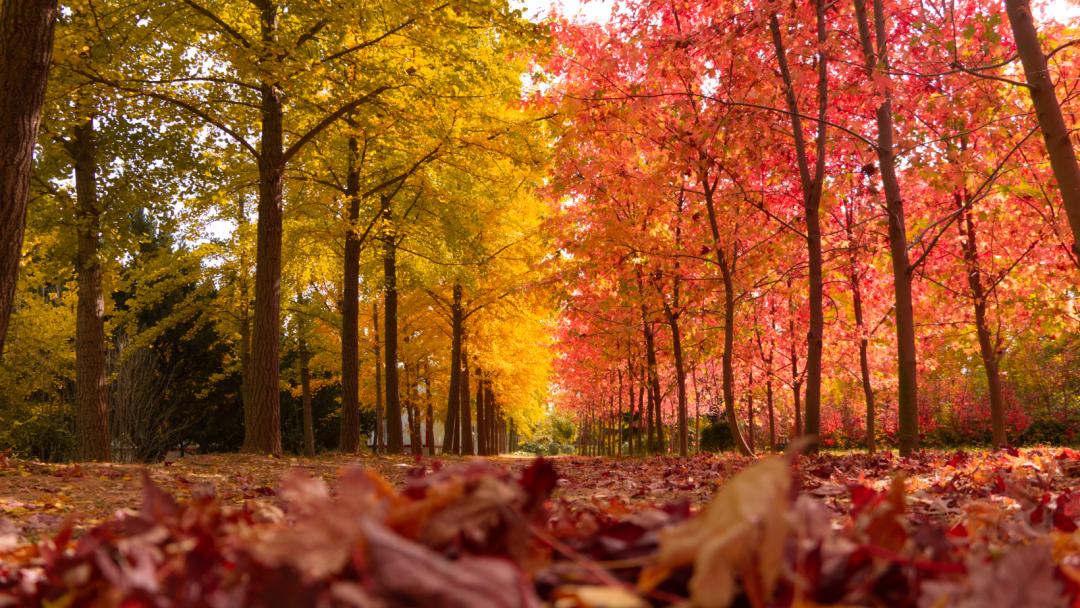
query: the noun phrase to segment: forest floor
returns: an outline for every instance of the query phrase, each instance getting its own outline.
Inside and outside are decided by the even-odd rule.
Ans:
[[[0,457],[0,535],[0,546],[26,541],[33,542],[56,532],[70,517],[77,533],[125,510],[136,512],[141,505],[144,472],[160,487],[181,500],[210,487],[223,504],[275,503],[282,475],[295,468],[330,483],[352,466],[373,470],[400,490],[409,478],[466,463],[481,462],[517,474],[532,462],[531,456],[474,457],[350,456],[332,453],[313,458],[291,457],[277,458],[244,454],[199,454],[151,465],[98,463],[54,464]],[[1080,455],[1068,449],[1037,448],[1005,452],[965,451],[925,451],[913,458],[900,459],[893,453],[827,453],[801,459],[800,490],[822,500],[838,513],[846,513],[859,486],[878,491],[886,489],[898,472],[904,475],[909,511],[915,516],[947,527],[959,523],[974,502],[986,500],[1019,509],[1027,496],[1035,506],[1046,492],[1060,493],[1080,488]],[[727,453],[688,457],[617,458],[554,457],[555,469],[560,477],[553,497],[556,501],[602,512],[625,513],[659,505],[685,504],[694,512],[710,499],[718,487],[752,460]],[[1080,515],[1080,493],[1071,507]]]
[[[906,459],[891,453],[844,453],[751,459],[729,455],[640,458],[429,458],[326,455],[314,459],[244,455],[195,455],[156,465],[50,464],[0,457],[0,605],[154,605],[152,598],[193,606],[213,595],[226,605],[437,606],[520,608],[643,608],[668,605],[737,605],[958,606],[987,607],[1080,605],[1080,454],[1069,448],[994,451],[925,451]]]

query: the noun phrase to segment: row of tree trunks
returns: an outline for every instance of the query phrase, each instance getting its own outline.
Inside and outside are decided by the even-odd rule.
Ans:
[[[10,317],[13,307],[26,219],[32,161],[45,94],[56,19],[58,14],[57,0],[5,0],[0,5],[0,359],[2,355]]]

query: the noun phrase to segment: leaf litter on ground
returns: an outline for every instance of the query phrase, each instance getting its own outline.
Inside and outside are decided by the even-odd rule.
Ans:
[[[152,467],[92,464],[55,466],[7,458],[0,470],[0,606],[373,606],[621,608],[652,606],[1080,606],[1080,487],[1080,453],[1050,448],[988,452],[924,452],[904,460],[888,453],[749,458],[702,456],[687,458],[428,459],[331,457],[292,460],[230,455],[191,457]]]

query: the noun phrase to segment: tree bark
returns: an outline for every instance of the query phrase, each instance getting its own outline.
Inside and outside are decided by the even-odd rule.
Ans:
[[[342,334],[342,410],[339,446],[344,453],[357,453],[360,445],[359,378],[359,267],[361,243],[356,228],[360,210],[359,185],[359,146],[355,136],[348,139],[348,170],[345,194],[348,206],[347,216],[348,226],[345,237],[343,269]]]
[[[372,317],[374,349],[375,412],[375,428],[373,445],[375,454],[385,452],[384,437],[384,431],[385,427],[384,418],[382,380],[383,374],[381,352],[381,344],[379,328],[379,303],[375,300],[372,304]]]
[[[477,382],[476,395],[476,416],[477,438],[477,451],[479,455],[489,455],[491,450],[489,444],[489,440],[487,410],[484,398],[484,386],[485,382],[483,378],[482,370],[478,367],[476,371]]]
[[[725,304],[724,339],[724,346],[722,354],[722,388],[726,417],[737,450],[744,455],[753,455],[753,452],[740,430],[737,419],[735,408],[734,371],[733,366],[735,323],[736,310],[735,305],[733,271],[722,251],[717,254],[725,289],[724,300]]]
[[[893,268],[898,364],[898,434],[900,455],[907,456],[917,449],[919,441],[915,337],[912,298],[912,271],[908,257],[904,207],[897,175],[894,145],[894,130],[886,19],[882,0],[873,0],[874,22],[874,40],[872,41],[864,0],[855,0],[856,16],[868,77],[883,80],[883,99],[876,112],[878,132],[876,148],[886,200],[889,242]]]
[[[962,236],[963,255],[967,272],[968,282],[973,304],[977,335],[988,385],[991,415],[992,443],[995,448],[1007,446],[1007,440],[1004,415],[1005,411],[997,350],[987,318],[987,288],[983,285],[982,273],[978,257],[977,235],[971,211],[965,196],[959,196],[955,199],[961,213],[959,225]]]
[[[469,369],[467,347],[463,339],[461,354],[461,391],[459,404],[461,417],[461,453],[470,456],[475,454],[474,448],[470,401],[471,399],[469,379]]]
[[[302,403],[304,447],[304,452],[307,457],[315,457],[312,396],[310,373],[310,354],[305,336],[306,328],[302,322],[299,331],[300,335],[298,342]]]
[[[275,82],[264,82],[260,85],[261,103],[261,137],[258,163],[259,189],[255,283],[254,328],[252,338],[252,418],[245,421],[244,451],[277,455],[282,453],[280,425],[280,396],[279,387],[280,293],[284,172],[285,166],[283,142],[283,92]],[[271,47],[277,40],[277,8],[273,2],[261,2],[261,30],[263,43]]]
[[[1030,5],[1028,0],[1005,0],[1005,7],[1026,77],[1028,88],[1043,136],[1052,168],[1059,187],[1073,236],[1072,251],[1080,262],[1080,170],[1069,129],[1066,125],[1048,68],[1047,59],[1040,44]]]
[[[809,301],[809,329],[807,338],[806,385],[806,433],[814,440],[807,450],[812,453],[817,451],[817,437],[820,431],[820,413],[822,357],[824,323],[823,300],[823,263],[820,212],[825,166],[826,118],[828,99],[828,81],[827,62],[823,50],[819,50],[817,58],[818,78],[817,94],[818,115],[815,145],[816,158],[813,176],[810,169],[800,112],[781,34],[778,17],[775,11],[770,17],[770,28],[784,86],[794,139],[804,207],[808,253]],[[825,12],[823,0],[816,0],[816,21],[818,46],[823,49],[826,39]]]
[[[56,0],[5,0],[0,6],[0,356],[1,360],[11,313],[13,309],[26,217],[33,152],[37,137],[52,51],[55,23],[58,13]]]
[[[108,417],[108,378],[106,366],[105,305],[102,283],[102,272],[100,248],[100,210],[98,206],[97,181],[96,139],[92,117],[85,123],[75,128],[68,146],[75,164],[76,186],[76,202],[78,298],[76,324],[76,381],[75,392],[76,414],[76,438],[80,460],[89,461],[108,461],[111,457]]]
[[[672,336],[672,348],[676,371],[676,383],[678,404],[677,431],[677,447],[679,455],[683,457],[688,456],[688,421],[685,366],[683,358],[681,339],[681,333],[678,321],[678,315],[667,306],[666,313]]]
[[[456,453],[458,449],[458,432],[460,408],[460,384],[463,313],[462,306],[462,288],[460,283],[454,283],[451,310],[452,334],[450,372],[450,376],[447,396],[448,400],[443,443],[443,454]]]
[[[433,457],[436,455],[435,443],[434,422],[433,399],[429,365],[425,361],[424,372],[425,391],[426,401],[425,428],[425,434],[428,456]]]
[[[702,170],[701,174],[708,219],[716,253],[717,263],[721,271],[725,291],[724,298],[725,319],[724,324],[724,346],[722,354],[722,389],[727,422],[737,449],[742,455],[753,455],[739,427],[734,406],[734,381],[733,358],[735,322],[734,266],[736,259],[728,260],[721,240],[714,200],[715,182],[710,182],[707,178],[707,173]]]
[[[654,336],[651,324],[648,319],[645,305],[641,304],[641,311],[646,351],[647,376],[648,380],[649,411],[647,412],[648,452],[655,453],[663,450],[663,439],[662,422],[660,416],[661,405],[660,407],[661,396],[657,371],[657,361]]]
[[[398,296],[396,284],[396,237],[393,230],[388,230],[383,238],[384,294],[385,380],[386,401],[387,449],[390,454],[403,454],[403,433],[398,368]],[[382,212],[386,218],[390,219],[390,198],[383,196],[382,201]]]
[[[854,211],[849,203],[845,211],[845,230],[849,245],[848,249],[849,259],[849,281],[852,292],[853,308],[857,330],[859,334],[860,376],[866,411],[866,450],[872,454],[876,452],[876,409],[869,364],[868,349],[869,338],[864,318],[862,298],[861,282],[857,263],[854,226],[855,222]]]

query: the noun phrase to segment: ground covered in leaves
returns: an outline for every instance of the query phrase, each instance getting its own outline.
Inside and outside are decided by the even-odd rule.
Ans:
[[[7,458],[0,460],[0,606],[56,604],[66,606],[487,606],[630,607],[688,604],[703,606],[869,605],[874,606],[1080,606],[1080,454],[1064,448],[993,452],[925,452],[913,458],[856,454],[746,459],[732,456],[640,459],[453,459],[359,458],[277,459],[239,455],[198,455],[151,467],[100,464],[50,465]]]

